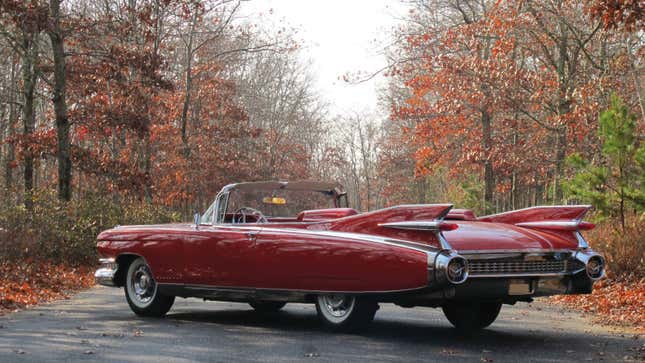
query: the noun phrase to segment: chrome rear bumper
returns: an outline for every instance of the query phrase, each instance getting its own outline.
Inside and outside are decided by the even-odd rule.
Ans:
[[[528,278],[532,277],[545,278],[553,278],[577,275],[581,273],[587,275],[589,279],[595,281],[605,276],[605,261],[602,256],[587,248],[588,249],[551,251],[532,251],[512,250],[482,253],[473,251],[462,252],[461,255],[468,260],[469,274],[469,279],[478,278]]]

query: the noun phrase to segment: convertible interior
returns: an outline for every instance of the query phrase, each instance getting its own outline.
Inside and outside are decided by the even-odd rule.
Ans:
[[[360,214],[357,210],[348,207],[346,194],[340,185],[331,183],[313,182],[256,182],[233,184],[225,187],[204,215],[203,222],[212,223],[215,216],[214,210],[219,210],[217,223],[233,224],[278,223],[309,223],[341,218]],[[444,219],[451,220],[477,220],[473,212],[467,209],[452,209]]]
[[[227,224],[262,223],[301,223],[322,221],[350,216],[358,214],[356,210],[348,207],[346,194],[339,184],[309,181],[289,182],[272,182],[250,182],[227,185],[218,195],[216,199],[203,216],[202,223],[223,223]]]
[[[296,222],[316,222],[356,215],[359,212],[352,208],[334,208],[322,209],[304,210],[299,212],[294,216],[268,216],[255,208],[243,207],[233,212],[226,214],[223,223],[273,223]]]

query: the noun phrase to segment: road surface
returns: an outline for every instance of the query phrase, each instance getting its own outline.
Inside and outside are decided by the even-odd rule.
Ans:
[[[128,308],[121,289],[96,287],[78,294],[70,300],[60,301],[0,317],[0,362],[73,361],[189,362],[194,361],[223,362],[239,361],[244,362],[338,362],[355,361],[368,362],[391,361],[412,362],[416,361],[469,362],[524,362],[645,361],[643,338],[629,331],[611,332],[605,327],[590,324],[584,317],[541,303],[504,306],[498,320],[489,328],[474,336],[464,337],[454,331],[438,309],[422,308],[405,309],[389,304],[382,305],[372,326],[366,332],[358,334],[331,333],[323,329],[318,322],[312,305],[288,304],[282,312],[268,316],[258,315],[245,304],[201,301],[197,299],[178,299],[167,317],[162,319],[138,318]]]

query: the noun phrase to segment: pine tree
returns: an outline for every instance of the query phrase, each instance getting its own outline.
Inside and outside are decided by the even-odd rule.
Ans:
[[[599,135],[602,142],[602,159],[596,166],[592,161],[586,160],[579,154],[574,154],[568,158],[568,164],[576,170],[576,174],[573,179],[565,183],[564,187],[569,196],[579,200],[592,203],[605,217],[618,217],[621,222],[621,228],[625,230],[625,215],[631,210],[641,213],[645,211],[645,144],[640,143],[637,136],[636,116],[630,112],[628,108],[618,96],[612,95],[610,107],[599,116]]]

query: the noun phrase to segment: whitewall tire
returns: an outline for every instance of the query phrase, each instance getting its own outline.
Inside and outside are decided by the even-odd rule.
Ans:
[[[378,304],[375,302],[366,298],[342,294],[328,294],[316,296],[316,307],[318,315],[322,322],[328,327],[335,330],[343,330],[347,331],[358,330],[365,327],[373,321],[375,314],[378,309]]]
[[[128,266],[124,288],[126,299],[130,307],[135,314],[142,316],[160,317],[165,315],[170,309],[174,302],[174,296],[166,296],[159,293],[157,284],[153,277],[151,270],[143,258],[137,258]]]

